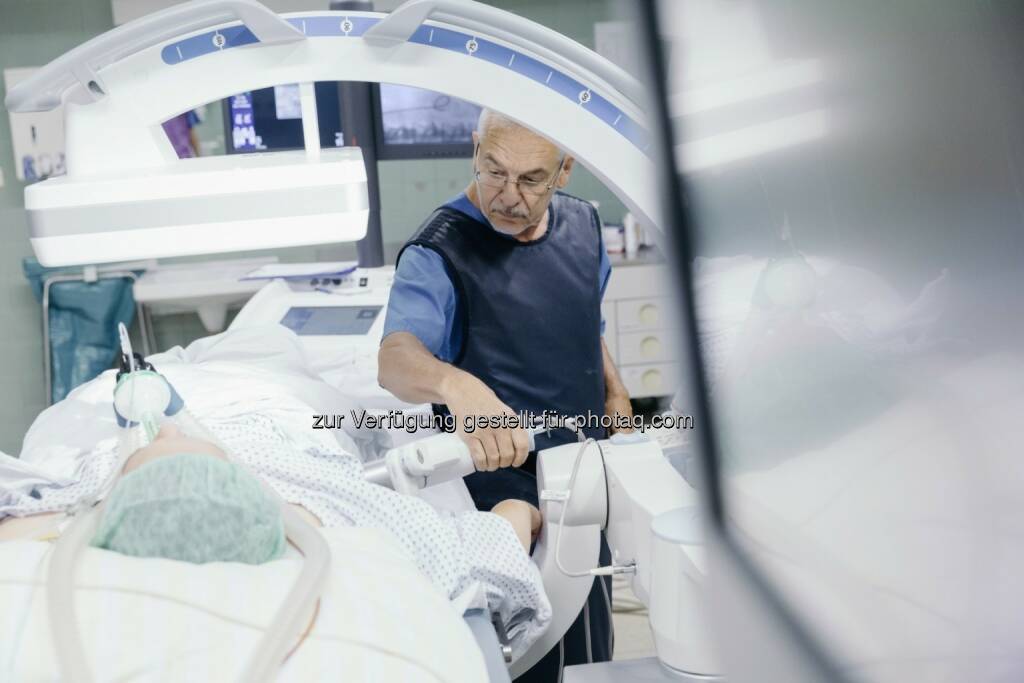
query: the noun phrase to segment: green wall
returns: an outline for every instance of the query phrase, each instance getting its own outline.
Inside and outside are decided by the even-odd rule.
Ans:
[[[0,190],[0,303],[0,384],[7,395],[0,404],[0,450],[17,456],[24,431],[45,405],[43,381],[41,312],[22,274],[21,258],[31,255],[22,196],[24,184],[17,180],[8,120],[5,112],[0,127],[0,167],[3,171],[4,185]],[[112,26],[110,0],[0,0],[0,68],[41,65]]]
[[[41,311],[22,274],[21,259],[31,255],[22,195],[25,184],[16,179],[8,118],[0,113],[0,164],[5,182],[0,189],[0,352],[0,382],[8,396],[0,405],[0,451],[17,456],[24,432],[45,405],[43,378]],[[0,0],[0,68],[42,65],[79,44],[113,27],[110,0]],[[386,161],[379,164],[382,200],[382,222],[386,251],[391,257],[426,215],[440,203],[462,190],[469,180],[469,160]],[[605,0],[575,0],[571,2],[511,0],[492,3],[548,26],[592,48],[594,22],[610,18]],[[578,165],[568,191],[582,197],[599,201],[606,222],[620,222],[624,210],[620,202],[592,175]],[[155,317],[157,345],[161,350],[207,334],[194,314]],[[283,261],[354,259],[354,245],[286,249],[276,252]],[[219,111],[212,107],[208,113],[212,123],[220,118]]]

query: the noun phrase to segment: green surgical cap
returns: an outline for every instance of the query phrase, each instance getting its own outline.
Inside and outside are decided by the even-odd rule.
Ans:
[[[286,544],[282,517],[278,504],[269,497],[257,479],[240,466],[208,455],[178,454],[156,459],[123,476],[111,493],[91,545],[138,557],[160,557],[196,563],[227,561],[259,564],[282,556]]]

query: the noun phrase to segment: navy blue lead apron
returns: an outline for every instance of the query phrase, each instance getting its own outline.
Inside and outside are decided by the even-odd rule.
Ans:
[[[444,206],[433,213],[406,244],[427,247],[440,255],[455,289],[462,315],[462,345],[452,364],[480,379],[515,411],[541,414],[545,409],[568,416],[603,415],[605,393],[601,344],[600,224],[595,210],[588,202],[557,192],[550,203],[548,229],[539,239],[525,243],[512,239],[452,207]],[[565,432],[538,439],[538,449],[574,440],[573,434]],[[596,426],[586,430],[588,436],[602,438],[605,431]]]

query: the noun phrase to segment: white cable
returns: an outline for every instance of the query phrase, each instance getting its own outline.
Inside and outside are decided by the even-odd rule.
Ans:
[[[92,683],[93,677],[78,631],[77,609],[74,599],[74,572],[76,560],[95,529],[96,517],[102,509],[102,503],[98,508],[78,511],[72,518],[71,523],[57,540],[50,562],[47,579],[48,585],[47,611],[61,675],[60,680],[70,683]]]
[[[118,456],[113,469],[95,492],[73,505],[69,511],[72,520],[56,541],[48,570],[47,583],[48,596],[47,607],[51,630],[62,680],[74,683],[91,683],[93,678],[79,633],[76,606],[74,599],[74,572],[77,559],[93,534],[105,503],[96,504],[115,483],[127,460],[134,451],[133,437],[138,431],[131,426],[130,418],[122,416],[127,424],[118,437]],[[122,348],[129,354],[130,366],[134,372],[134,362],[126,330],[122,323],[119,327]],[[133,381],[129,390],[130,415],[135,417],[135,384]],[[146,415],[146,419],[152,422],[152,416]]]
[[[631,573],[635,571],[635,564],[623,565],[613,565],[601,566],[583,571],[568,571],[562,564],[560,558],[561,536],[569,503],[571,499],[582,457],[588,445],[598,443],[594,438],[587,438],[581,445],[576,457],[567,488],[561,501],[562,506],[555,536],[555,550],[554,555],[556,567],[564,574],[572,578],[579,578],[589,576],[605,576],[626,573]]]
[[[592,575],[593,570],[575,571],[570,571],[565,568],[560,560],[561,536],[569,503],[571,498],[583,453],[590,444],[596,444],[595,439],[589,438],[583,442],[578,450],[565,495],[562,501],[558,527],[556,532],[554,557],[556,566],[563,574],[573,578],[578,578]]]
[[[15,627],[11,632],[14,636],[13,642],[4,643],[9,647],[9,656],[1,672],[4,680],[14,680],[14,672],[19,655],[28,649],[22,647],[22,641],[28,633],[27,624],[32,615],[32,605],[38,593],[34,588],[34,584],[39,582],[39,576],[45,562],[54,553],[52,544],[39,556],[35,569],[31,573],[32,578],[24,582],[32,588],[26,591],[23,609],[14,608],[14,615],[22,614],[21,618],[17,619]],[[50,530],[44,529],[44,533],[50,533]],[[18,580],[11,583],[17,584]],[[55,526],[51,524],[51,529]],[[7,606],[8,611],[11,606]]]
[[[77,512],[91,508],[110,491],[131,455],[141,446],[135,442],[135,437],[143,428],[141,420],[136,427],[132,427],[131,420],[127,417],[121,416],[127,423],[118,436],[118,453],[114,467],[94,493],[73,505],[69,513],[73,515]],[[136,398],[135,394],[136,386],[135,382],[131,382],[128,396],[131,415],[134,415]],[[156,421],[148,415],[143,418],[151,423]],[[127,351],[131,352],[130,345]]]

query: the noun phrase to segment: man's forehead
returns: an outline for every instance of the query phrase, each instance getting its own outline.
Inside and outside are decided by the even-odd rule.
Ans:
[[[545,169],[558,161],[560,153],[557,147],[545,139],[525,129],[516,132],[507,129],[499,131],[488,131],[488,135],[480,140],[480,154],[507,166],[525,170],[530,170],[536,168]]]

